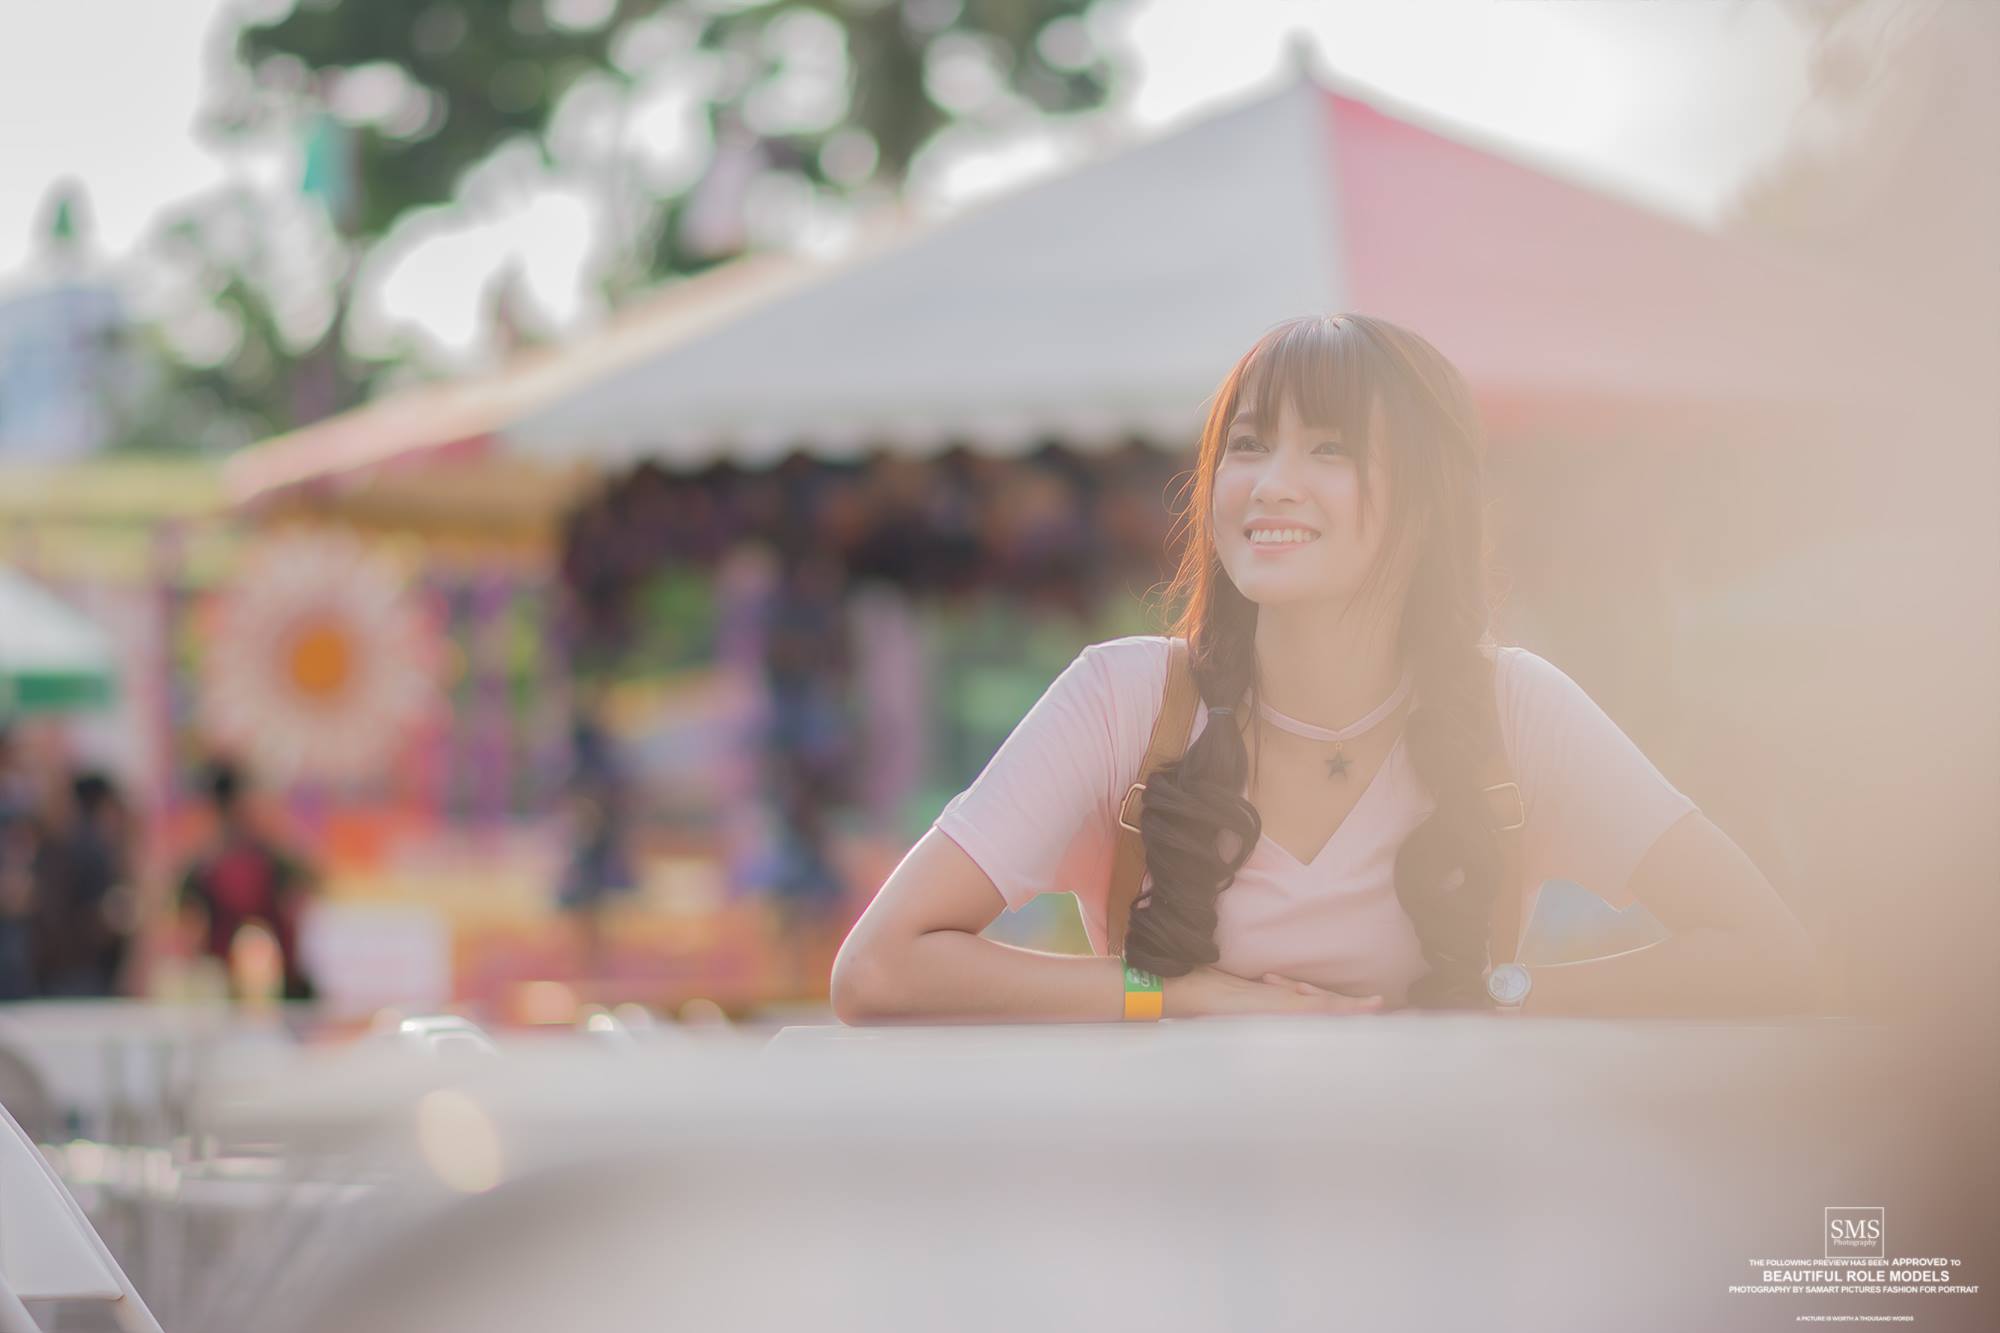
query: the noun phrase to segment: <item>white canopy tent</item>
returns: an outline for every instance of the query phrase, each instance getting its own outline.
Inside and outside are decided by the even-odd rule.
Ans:
[[[102,629],[37,582],[0,565],[0,722],[15,713],[70,711],[108,705],[115,692],[116,663],[111,641]]]
[[[835,457],[879,449],[926,454],[956,444],[1007,454],[1052,438],[1085,450],[1137,436],[1185,445],[1223,371],[1272,323],[1295,314],[1357,308],[1405,323],[1437,342],[1489,401],[1509,412],[1612,406],[1766,408],[1851,393],[1865,385],[1837,290],[1793,265],[1392,116],[1304,79],[1225,113],[1032,186],[848,262],[657,352],[537,405],[497,431],[505,449],[550,459],[768,462],[794,449]]]
[[[1326,238],[1335,220],[1323,179],[1299,167],[1318,151],[1305,101],[1315,90],[1301,87],[1004,198],[824,275],[821,280],[528,414],[500,432],[509,448],[552,457],[582,452],[609,461],[654,454],[680,464],[727,455],[740,461],[768,460],[796,447],[833,456],[880,448],[926,453],[959,441],[990,452],[1017,452],[1051,436],[1084,448],[1137,434],[1182,435],[1221,373],[1266,324],[1291,312],[1330,308],[1338,290]]]

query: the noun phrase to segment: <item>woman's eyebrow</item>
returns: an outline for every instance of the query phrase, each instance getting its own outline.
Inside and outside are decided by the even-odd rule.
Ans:
[[[1232,419],[1226,433],[1232,433],[1241,428],[1256,429],[1256,420],[1254,414],[1245,412]],[[1328,440],[1344,443],[1345,432],[1343,427],[1335,426],[1310,428]]]

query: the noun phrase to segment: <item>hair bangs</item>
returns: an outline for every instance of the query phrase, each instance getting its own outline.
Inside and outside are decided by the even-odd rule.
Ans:
[[[1373,447],[1369,435],[1374,379],[1367,364],[1368,350],[1353,333],[1332,318],[1293,320],[1255,347],[1245,366],[1239,416],[1247,410],[1260,430],[1272,430],[1288,402],[1306,427],[1338,433],[1352,448],[1355,461],[1365,479]]]

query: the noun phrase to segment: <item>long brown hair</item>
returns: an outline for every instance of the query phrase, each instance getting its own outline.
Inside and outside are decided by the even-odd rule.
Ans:
[[[1484,522],[1483,437],[1469,391],[1457,370],[1419,335],[1375,317],[1346,314],[1290,320],[1270,330],[1230,371],[1213,399],[1175,529],[1183,551],[1167,593],[1175,634],[1186,639],[1203,706],[1255,705],[1254,631],[1258,609],[1230,580],[1217,555],[1212,513],[1215,474],[1241,399],[1250,395],[1257,420],[1274,421],[1288,399],[1307,423],[1338,428],[1369,447],[1356,450],[1363,514],[1370,500],[1371,417],[1386,430],[1389,507],[1383,545],[1351,607],[1394,597],[1391,580],[1407,581],[1396,629],[1398,649],[1415,680],[1417,704],[1406,723],[1405,747],[1437,808],[1399,848],[1394,871],[1398,895],[1417,932],[1430,972],[1410,987],[1409,1004],[1428,1007],[1483,1005],[1490,915],[1502,866],[1480,789],[1481,764],[1499,743],[1488,629],[1492,605]],[[1181,758],[1150,776],[1141,825],[1151,889],[1134,905],[1125,956],[1136,965],[1170,977],[1218,961],[1216,903],[1261,837],[1261,817],[1242,793],[1250,761],[1240,725],[1209,725]]]

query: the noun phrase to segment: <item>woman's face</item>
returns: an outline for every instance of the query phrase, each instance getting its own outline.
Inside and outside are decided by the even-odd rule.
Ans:
[[[1212,518],[1218,555],[1225,571],[1245,597],[1261,606],[1349,601],[1360,587],[1383,543],[1388,503],[1386,460],[1379,442],[1383,435],[1379,403],[1373,416],[1370,494],[1365,531],[1356,450],[1370,445],[1339,430],[1306,426],[1288,399],[1275,423],[1254,421],[1254,395],[1244,393],[1227,435],[1214,477]]]

